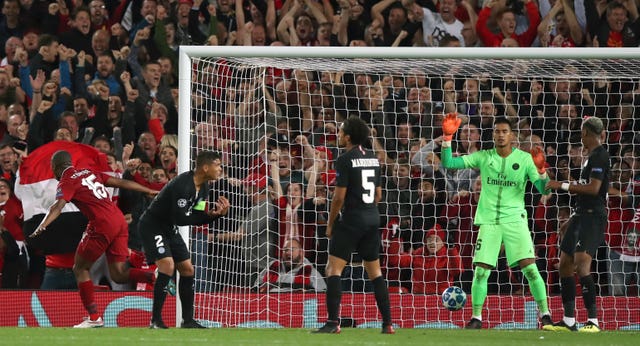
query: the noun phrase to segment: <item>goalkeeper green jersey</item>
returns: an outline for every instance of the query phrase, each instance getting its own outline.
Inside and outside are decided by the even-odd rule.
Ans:
[[[479,168],[482,182],[480,197],[474,221],[475,225],[492,224],[501,224],[515,222],[527,218],[524,202],[524,197],[527,180],[531,181],[541,193],[548,194],[549,190],[545,191],[544,187],[549,178],[541,179],[530,153],[514,148],[511,154],[505,158],[501,157],[495,149],[482,150],[471,154],[453,158],[451,147],[442,149],[442,163],[445,168],[450,169]]]

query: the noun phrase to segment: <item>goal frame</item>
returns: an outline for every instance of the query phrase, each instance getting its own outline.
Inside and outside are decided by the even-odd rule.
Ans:
[[[640,59],[640,48],[573,48],[569,49],[551,48],[516,48],[462,47],[458,48],[426,47],[283,47],[230,46],[179,46],[179,97],[178,114],[189,114],[190,108],[192,77],[190,61],[192,57],[216,57],[287,58],[395,58],[418,59],[518,59],[609,59],[613,58],[626,59]],[[190,170],[191,155],[190,146],[190,136],[178,136],[178,168],[180,173]],[[190,117],[179,117],[178,134],[189,134],[191,130]]]
[[[553,48],[495,48],[481,47],[477,48],[405,47],[268,47],[243,46],[179,46],[179,65],[178,141],[178,173],[182,173],[192,169],[191,135],[193,130],[191,126],[191,113],[192,69],[191,59],[211,57],[230,58],[335,58],[354,59],[360,58],[429,59],[502,59],[506,60],[515,59],[550,59],[554,60],[571,59],[589,60],[594,59],[640,59],[640,48],[573,48],[569,49]],[[182,226],[180,232],[186,244],[190,247],[189,234],[189,227]],[[176,298],[176,324],[181,318],[181,303],[178,295]]]

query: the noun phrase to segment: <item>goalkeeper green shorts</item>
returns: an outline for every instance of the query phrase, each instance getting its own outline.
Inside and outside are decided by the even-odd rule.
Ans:
[[[516,222],[496,225],[490,224],[481,225],[475,247],[475,251],[473,263],[483,263],[495,267],[503,244],[509,266],[512,267],[516,266],[520,260],[535,257],[533,245],[527,221],[523,220]]]

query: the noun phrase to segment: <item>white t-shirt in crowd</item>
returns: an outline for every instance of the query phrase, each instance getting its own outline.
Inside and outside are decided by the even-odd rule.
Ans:
[[[422,20],[423,34],[423,40],[427,46],[439,46],[440,39],[442,39],[447,33],[452,36],[456,37],[460,42],[461,46],[465,47],[463,35],[461,34],[464,24],[457,19],[451,24],[444,22],[440,14],[441,13],[435,13],[426,8],[423,8],[424,15]]]

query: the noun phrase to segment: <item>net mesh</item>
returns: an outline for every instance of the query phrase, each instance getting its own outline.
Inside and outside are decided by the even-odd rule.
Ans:
[[[518,138],[513,144],[527,151],[536,145],[545,151],[551,177],[561,181],[577,181],[584,156],[579,138],[583,116],[599,116],[607,127],[606,145],[612,159],[611,186],[626,196],[611,193],[606,240],[592,263],[601,306],[609,295],[637,296],[640,247],[633,217],[640,185],[638,102],[640,59],[533,59],[523,60],[429,59],[191,58],[192,78],[191,121],[192,159],[199,150],[210,149],[221,152],[226,175],[212,190],[212,201],[222,194],[231,199],[232,211],[212,226],[191,229],[193,260],[196,267],[196,318],[224,325],[264,326],[279,325],[312,327],[324,319],[324,273],[328,256],[325,230],[335,175],[332,164],[340,151],[337,146],[337,129],[341,121],[352,114],[363,119],[372,127],[371,145],[383,168],[383,198],[380,205],[382,232],[381,262],[392,296],[392,305],[401,307],[395,318],[417,321],[437,321],[437,326],[462,325],[471,314],[449,313],[439,304],[439,293],[453,284],[470,293],[473,251],[477,234],[473,221],[480,186],[476,170],[446,171],[440,165],[441,125],[444,114],[457,111],[465,121],[453,141],[454,156],[492,147],[493,117],[505,114],[512,122]],[[562,192],[543,197],[532,188],[525,198],[539,268],[547,284],[556,317],[561,313],[558,272],[558,227],[570,214],[572,197]],[[521,271],[509,268],[502,254],[489,280],[489,323],[523,317],[535,322],[535,308]],[[341,317],[365,316],[356,325],[379,319],[361,260],[355,255],[343,274],[342,285],[345,294],[355,293],[343,299]],[[624,317],[640,314],[636,299],[623,307],[617,304],[603,317],[614,329],[629,322]],[[427,245],[432,234],[441,237],[444,246],[434,254]]]

